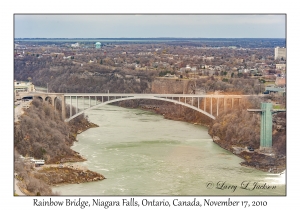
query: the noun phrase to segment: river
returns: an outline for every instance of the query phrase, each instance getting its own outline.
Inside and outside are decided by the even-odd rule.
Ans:
[[[161,116],[148,111],[134,109],[130,109],[107,105],[87,112],[90,121],[99,125],[99,127],[90,129],[77,136],[78,142],[71,148],[79,153],[88,160],[77,164],[104,175],[106,180],[79,184],[72,184],[53,187],[53,190],[63,195],[195,195],[282,195],[286,195],[285,174],[272,174],[239,165],[243,160],[213,143],[206,127],[165,119]]]

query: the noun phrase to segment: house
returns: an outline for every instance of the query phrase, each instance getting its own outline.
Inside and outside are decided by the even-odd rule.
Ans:
[[[41,166],[45,164],[45,161],[44,160],[40,160],[32,158],[30,161],[32,162],[30,163],[33,163],[35,167],[37,167]]]
[[[284,95],[286,91],[286,89],[284,88],[278,87],[268,86],[270,87],[266,87],[265,90],[264,94],[277,93],[281,95]]]
[[[197,69],[196,65],[195,67],[194,65],[191,69],[191,71],[196,71]]]

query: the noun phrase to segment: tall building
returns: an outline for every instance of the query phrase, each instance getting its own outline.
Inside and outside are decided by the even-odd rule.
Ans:
[[[274,59],[276,60],[277,59],[281,60],[282,59],[286,60],[286,48],[284,48],[276,47],[275,50],[275,55]]]

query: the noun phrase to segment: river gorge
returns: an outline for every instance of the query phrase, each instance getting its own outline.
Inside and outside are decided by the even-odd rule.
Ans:
[[[78,142],[71,148],[79,153],[88,160],[77,164],[104,175],[106,179],[101,181],[76,184],[72,184],[53,187],[53,190],[63,195],[192,195],[196,196],[209,195],[286,195],[285,174],[273,174],[239,165],[242,159],[216,145],[208,134],[208,129],[202,126],[178,121],[167,120],[162,116],[149,111],[107,105],[87,112],[89,120],[100,126],[83,132],[77,136]]]

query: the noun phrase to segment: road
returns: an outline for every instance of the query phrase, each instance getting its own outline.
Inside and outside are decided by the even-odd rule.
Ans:
[[[23,106],[28,104],[29,106],[29,102],[27,101],[25,102],[19,101],[15,103],[16,107],[14,109],[14,121],[17,122],[19,121],[19,117],[24,113],[23,108]],[[19,105],[16,104],[19,103]]]
[[[25,194],[19,189],[18,185],[17,185],[19,181],[15,178],[14,179],[14,194],[16,194],[20,196],[24,196]]]
[[[25,103],[20,101],[20,104],[15,107],[14,110],[15,114],[14,112],[14,121],[17,122],[19,121],[19,117],[25,112],[22,109],[23,103]],[[19,188],[17,184],[18,184],[19,181],[15,178],[14,179],[14,194],[16,194],[20,196],[24,196],[26,194],[22,193],[22,192]],[[17,103],[19,103],[18,101]]]

